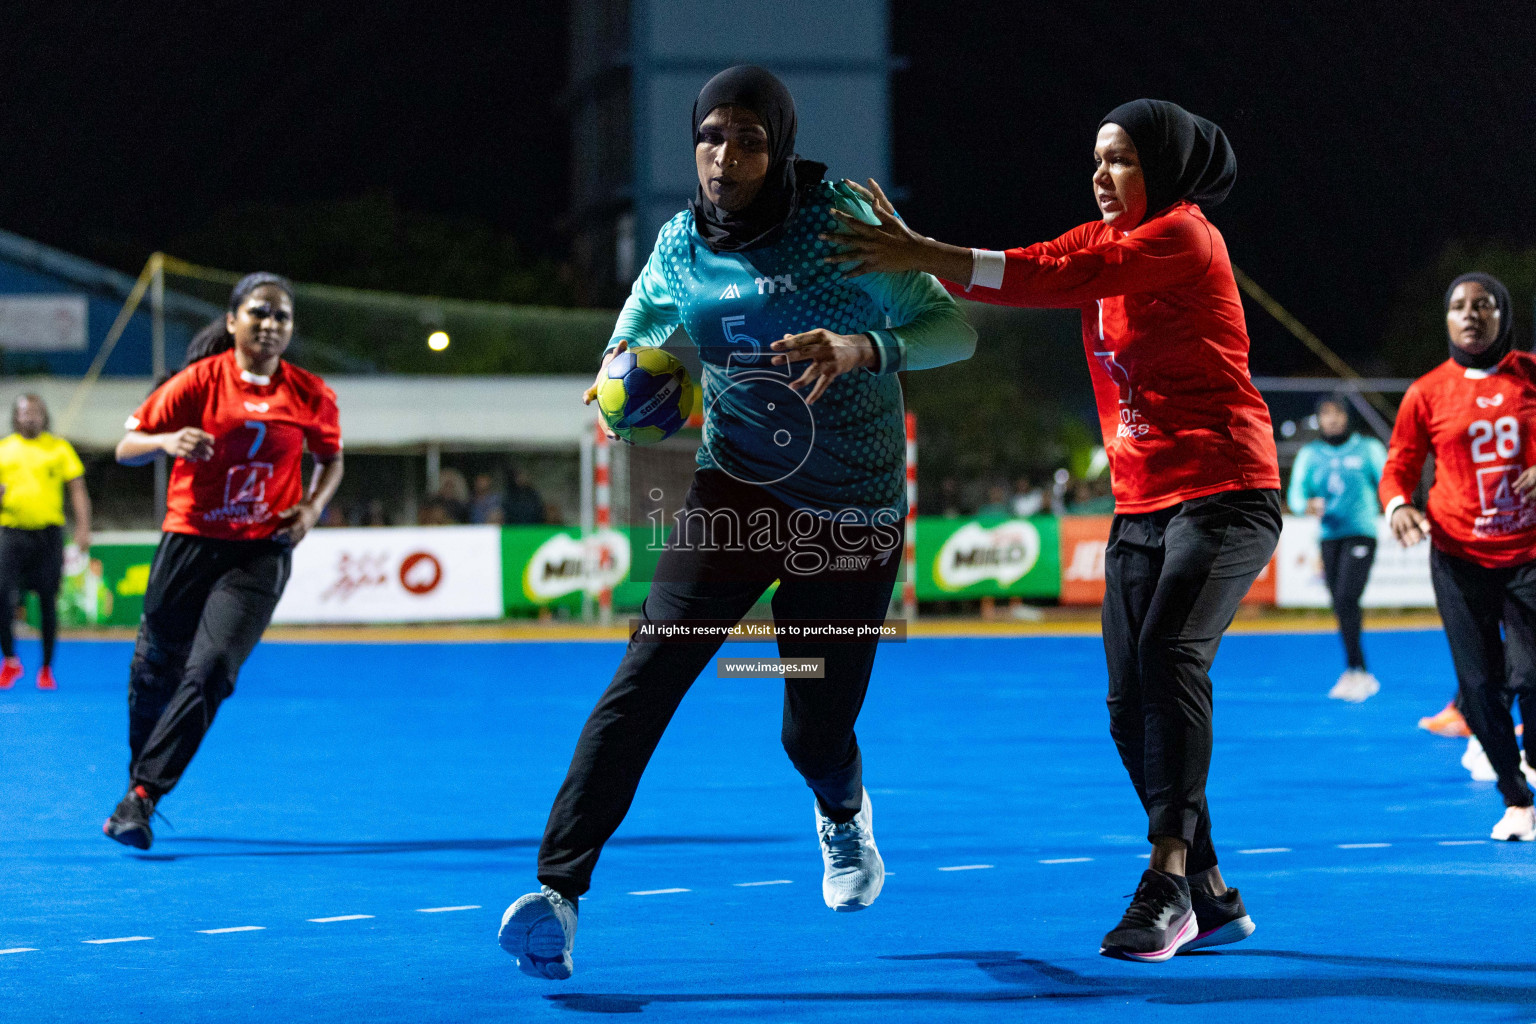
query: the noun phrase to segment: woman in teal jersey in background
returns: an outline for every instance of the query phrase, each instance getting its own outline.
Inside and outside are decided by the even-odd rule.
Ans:
[[[825,168],[795,155],[796,113],[789,91],[765,69],[743,66],[722,71],[701,90],[691,120],[699,189],[692,204],[666,224],[620,315],[602,365],[629,346],[661,345],[680,326],[700,352],[706,420],[694,480],[662,551],[635,631],[611,683],[588,718],[546,826],[536,872],[543,888],[518,899],[504,914],[499,941],[529,976],[559,980],[570,977],[578,905],[603,847],[624,818],[652,753],[684,695],[720,647],[720,640],[657,640],[651,628],[667,623],[738,622],[777,579],[772,605],[776,626],[860,628],[883,624],[901,559],[901,522],[906,513],[904,408],[896,371],[924,369],[970,357],[976,336],[937,280],[918,272],[851,277],[823,260],[837,249],[820,235],[839,230],[834,210],[874,223],[875,215],[850,187],[821,180]],[[877,898],[884,880],[854,726],[865,696],[876,652],[875,640],[779,639],[784,659],[821,659],[824,677],[785,679],[782,746],[814,794],[816,827],[824,861],[823,898],[834,911],[860,910]],[[702,788],[679,813],[728,822],[731,799]]]
[[[1348,665],[1328,695],[1332,698],[1359,703],[1379,691],[1379,683],[1367,668],[1361,641],[1362,623],[1360,600],[1375,559],[1379,513],[1377,491],[1386,456],[1386,448],[1378,439],[1351,431],[1347,398],[1332,395],[1319,401],[1316,414],[1321,436],[1300,449],[1291,473],[1288,501],[1292,514],[1318,516],[1321,520],[1320,538],[1325,581],[1332,597]]]

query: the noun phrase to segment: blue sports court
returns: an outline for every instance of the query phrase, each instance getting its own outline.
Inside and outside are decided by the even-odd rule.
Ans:
[[[1416,731],[1416,717],[1442,706],[1452,686],[1445,641],[1438,631],[1395,631],[1367,637],[1383,692],[1359,707],[1325,699],[1340,660],[1333,634],[1232,634],[1217,660],[1217,741],[1210,793],[1226,879],[1240,888],[1259,930],[1248,942],[1151,966],[1098,957],[1098,939],[1119,917],[1142,869],[1141,815],[1106,733],[1103,654],[1097,636],[920,638],[882,650],[860,728],[879,842],[891,875],[876,906],[854,915],[824,908],[810,796],[778,748],[780,696],[775,682],[701,679],[671,727],[582,907],[574,978],[563,984],[526,979],[494,942],[501,910],[530,887],[538,838],[582,721],[620,656],[618,643],[333,644],[271,641],[258,648],[182,786],[166,800],[153,851],[138,855],[99,835],[124,785],[126,642],[67,642],[59,657],[59,693],[19,688],[1,695],[0,994],[9,1021],[533,1021],[628,1013],[659,1021],[1064,1020],[1530,1020],[1536,1012],[1536,964],[1525,923],[1536,850],[1485,839],[1502,806],[1491,783],[1472,783],[1457,761],[1463,745]]]

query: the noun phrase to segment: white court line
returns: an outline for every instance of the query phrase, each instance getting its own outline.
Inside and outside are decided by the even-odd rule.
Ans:
[[[306,919],[312,923],[327,923],[368,919],[372,919],[375,915],[367,915],[358,914],[354,915],[345,915],[311,919]]]
[[[462,905],[460,906],[449,906],[429,908],[420,908],[415,912],[428,913],[440,913],[481,909],[481,905]]]
[[[734,883],[734,887],[753,887],[786,884],[792,884],[792,880],[784,880],[772,880],[742,883]]]
[[[0,949],[0,955],[14,954],[34,951],[38,951],[38,948],[26,947],[15,947],[17,948]]]
[[[1477,840],[1455,840],[1439,841],[1437,845],[1446,846],[1453,846],[1476,845],[1486,844],[1490,840],[1475,839]]]
[[[265,930],[265,926],[236,926],[222,928],[203,930],[199,930],[198,933],[211,935],[254,931],[259,930]]]
[[[1393,844],[1382,842],[1376,842],[1374,843],[1350,843],[1338,844],[1337,848],[1342,849],[1365,849],[1388,848]]]
[[[1273,848],[1259,848],[1245,849],[1237,851],[1242,854],[1264,854],[1292,852],[1292,848],[1279,847]]]
[[[692,891],[686,888],[662,888],[664,889],[634,891],[627,893],[630,895],[641,896],[682,893]]]
[[[937,868],[937,871],[946,872],[991,869],[995,866],[991,864],[972,864],[968,865],[946,866]]]
[[[128,942],[145,941],[152,940],[153,937],[145,936],[131,936],[127,937],[87,940],[81,941],[86,944],[108,944]]]
[[[1067,858],[1061,858],[1043,859],[1038,862],[1041,864],[1056,864],[1079,863],[1089,862],[1094,859],[1090,857],[1071,857]]]

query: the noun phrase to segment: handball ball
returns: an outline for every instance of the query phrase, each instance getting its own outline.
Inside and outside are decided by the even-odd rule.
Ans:
[[[639,347],[621,352],[609,362],[598,386],[597,399],[602,416],[609,429],[627,443],[640,445],[657,443],[676,433],[688,420],[693,410],[694,390],[688,370],[670,353],[654,347]]]

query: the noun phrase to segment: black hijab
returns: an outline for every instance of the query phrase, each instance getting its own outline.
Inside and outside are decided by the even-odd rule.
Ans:
[[[1514,319],[1510,294],[1502,282],[1489,274],[1478,272],[1471,272],[1459,276],[1452,281],[1445,294],[1445,305],[1448,313],[1452,296],[1457,286],[1466,282],[1478,282],[1494,297],[1500,316],[1499,331],[1492,345],[1481,353],[1474,354],[1464,351],[1452,341],[1448,341],[1451,359],[1465,368],[1485,370],[1496,366],[1513,347],[1514,338],[1513,333]]]
[[[782,82],[766,69],[751,65],[739,65],[718,73],[705,84],[694,105],[692,116],[693,139],[697,142],[700,125],[715,108],[726,105],[743,107],[758,116],[768,136],[769,166],[762,187],[751,203],[741,210],[729,212],[708,201],[700,185],[690,205],[698,232],[713,252],[736,252],[767,245],[777,240],[798,211],[802,191],[820,181],[826,169],[824,164],[799,159],[794,153],[797,129],[794,99]]]
[[[1319,420],[1319,436],[1327,443],[1334,446],[1341,446],[1349,440],[1353,435],[1351,419],[1351,407],[1348,398],[1341,392],[1328,395],[1319,399],[1315,406],[1315,412]],[[1332,406],[1342,411],[1346,419],[1346,423],[1342,432],[1338,434],[1329,434],[1323,431],[1321,425],[1321,413],[1324,406]]]
[[[1099,124],[1115,123],[1125,130],[1136,146],[1147,189],[1148,219],[1183,199],[1205,206],[1216,206],[1226,198],[1236,179],[1236,157],[1223,131],[1211,121],[1192,114],[1173,102],[1143,98],[1121,104],[1104,117]]]

